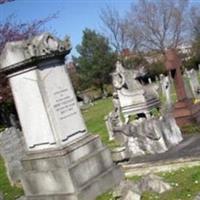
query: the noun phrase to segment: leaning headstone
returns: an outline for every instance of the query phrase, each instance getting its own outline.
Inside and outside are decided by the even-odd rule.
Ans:
[[[186,69],[186,73],[188,77],[191,89],[192,89],[192,92],[195,98],[200,98],[200,84],[198,79],[198,75],[197,72],[193,69],[192,69],[188,71]]]
[[[19,184],[21,176],[21,173],[23,168],[21,163],[21,159],[24,157],[25,153],[25,146],[22,132],[20,130],[13,127],[7,129],[0,134],[0,153],[4,159],[5,163],[6,168],[7,166],[7,171],[8,177],[12,185],[16,185]]]
[[[60,40],[47,33],[35,37],[26,41],[11,42],[6,44],[1,56],[1,71],[7,74],[11,87],[23,131],[27,151],[25,156],[22,160],[23,171],[21,180],[27,200],[51,200],[55,199],[82,200],[94,199],[99,195],[112,187],[122,179],[122,172],[113,163],[110,152],[102,143],[99,136],[88,134],[87,130],[78,105],[64,62],[65,55],[70,53],[71,47],[68,39]]]
[[[121,113],[124,115],[125,121],[127,124],[129,120],[129,116],[134,115],[141,114],[141,113],[145,115],[146,117],[150,117],[150,111],[154,108],[159,108],[160,106],[160,102],[156,94],[155,95],[155,91],[150,84],[147,88],[141,84],[137,78],[141,76],[144,72],[144,70],[140,71],[141,70],[131,70],[125,69],[119,61],[117,61],[116,66],[116,70],[112,74],[113,85],[115,90],[117,94],[118,99]]]
[[[167,107],[171,107],[172,102],[171,97],[171,85],[170,80],[168,76],[161,75],[161,83],[162,93],[163,95],[166,99],[166,103]]]
[[[111,117],[112,113],[113,112],[110,113],[104,117],[104,119],[106,126],[109,138],[109,142],[110,141],[114,140],[114,136],[112,122],[112,115]]]
[[[162,117],[161,122],[162,131],[164,136],[165,142],[167,144],[168,148],[169,148],[178,144],[183,140],[183,137],[180,129],[177,125],[175,120],[173,116],[170,115],[172,114],[164,114],[166,115]]]
[[[114,138],[118,142],[120,146],[125,146],[127,151],[129,152],[128,154],[131,158],[147,154],[153,154],[162,153],[166,151],[173,146],[177,145],[179,143],[183,140],[182,134],[179,128],[176,123],[175,119],[169,114],[165,114],[165,117],[152,117],[148,119],[144,118],[140,118],[131,123],[116,127],[113,128]]]
[[[194,97],[194,95],[192,91],[189,79],[187,74],[185,70],[185,73],[183,75],[183,80],[186,93],[186,94],[189,99],[193,99]]]
[[[162,93],[163,97],[165,94],[165,88],[163,82],[164,84],[164,77],[166,77],[162,74],[160,74],[159,77],[160,77],[160,81],[159,81]]]
[[[148,83],[151,84],[152,82],[151,78],[149,76],[148,81]]]

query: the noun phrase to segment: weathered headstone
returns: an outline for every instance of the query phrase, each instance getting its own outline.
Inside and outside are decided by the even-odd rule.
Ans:
[[[148,119],[144,118],[140,118],[131,123],[116,127],[113,128],[113,136],[121,146],[125,146],[127,151],[129,152],[129,157],[131,158],[148,154],[156,154],[161,153],[166,151],[170,148],[180,143],[183,139],[182,134],[179,128],[176,123],[175,119],[170,114],[165,114],[165,117],[153,117]]]
[[[187,74],[186,73],[186,69],[183,75],[184,86],[186,91],[186,95],[189,99],[193,99],[194,97],[191,87],[189,79]]]
[[[190,86],[194,97],[199,99],[200,97],[200,84],[198,79],[198,75],[196,71],[193,69],[192,69],[188,71],[186,69],[187,78],[188,76]]]
[[[149,76],[148,81],[148,83],[151,84],[152,82],[151,78]]]
[[[68,39],[60,40],[47,33],[46,33],[29,40],[7,43],[1,55],[1,71],[8,75],[11,87],[21,124],[27,149],[26,155],[22,162],[23,169],[22,178],[22,183],[26,196],[27,200],[52,200],[57,199],[76,200],[80,199],[82,200],[95,199],[96,196],[107,190],[120,181],[122,174],[120,170],[113,164],[109,150],[102,144],[98,136],[88,134],[84,121],[80,112],[79,108],[64,62],[64,58],[71,50],[70,44]]]
[[[150,117],[150,112],[153,108],[157,107],[157,109],[160,105],[160,102],[155,93],[155,91],[152,87],[148,86],[149,87],[144,87],[137,79],[137,77],[143,73],[138,70],[131,70],[125,69],[119,61],[116,64],[116,68],[115,72],[112,73],[113,85],[115,89],[117,92],[118,97],[120,106],[120,110],[124,116],[125,118],[126,123],[128,122],[129,118],[130,115],[141,114],[145,115],[146,117]]]
[[[171,97],[171,85],[170,80],[168,76],[161,75],[161,84],[162,92],[164,96],[166,99],[166,103],[167,107],[171,107],[172,102]]]
[[[20,130],[13,127],[7,129],[0,134],[0,153],[4,159],[5,160],[5,164],[7,168],[7,171],[8,177],[12,185],[16,185],[20,183],[21,175],[23,168],[21,163],[21,159],[24,157],[25,153],[25,147],[23,135],[21,131]]]

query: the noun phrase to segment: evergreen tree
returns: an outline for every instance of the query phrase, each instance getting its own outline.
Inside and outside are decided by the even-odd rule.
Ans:
[[[77,46],[77,50],[80,55],[78,58],[74,58],[75,63],[78,65],[78,70],[80,74],[82,81],[83,84],[88,87],[92,86],[96,86],[100,88],[103,95],[104,89],[104,84],[105,84],[109,83],[111,78],[110,75],[117,59],[117,55],[114,53],[109,45],[108,39],[93,30],[87,29],[83,30],[82,44]]]

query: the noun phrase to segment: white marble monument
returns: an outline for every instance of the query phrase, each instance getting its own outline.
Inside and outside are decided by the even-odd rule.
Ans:
[[[167,107],[171,107],[172,103],[171,94],[171,84],[169,76],[167,76],[161,75],[161,83],[162,93],[163,95],[166,99],[166,105]]]
[[[77,102],[64,62],[64,58],[71,50],[69,39],[61,40],[47,33],[45,33],[28,40],[7,43],[0,58],[1,61],[0,66],[1,72],[7,74],[11,87],[20,120],[25,140],[27,152],[25,157],[22,161],[23,171],[21,180],[27,200],[76,200],[80,199],[84,200],[93,199],[98,195],[107,190],[120,181],[122,177],[121,171],[113,164],[109,150],[102,144],[98,136],[88,134],[86,127],[78,106]]]
[[[150,86],[144,87],[136,78],[140,75],[144,75],[142,71],[136,70],[131,70],[125,69],[119,61],[116,64],[116,68],[115,72],[112,73],[113,85],[117,93],[119,101],[120,106],[120,110],[124,116],[127,124],[129,120],[129,116],[134,115],[140,114],[144,114],[147,118],[150,117],[150,113],[153,108],[159,108],[160,106],[160,102],[158,98],[154,88]]]
[[[198,73],[193,69],[189,70],[186,70],[186,74],[189,80],[190,88],[191,86],[192,93],[194,97],[195,98],[199,99],[200,97],[200,84],[198,78]]]

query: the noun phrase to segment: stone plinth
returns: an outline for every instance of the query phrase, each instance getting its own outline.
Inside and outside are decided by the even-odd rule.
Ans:
[[[27,200],[33,200],[37,199],[44,200],[65,200],[87,200],[92,199],[111,188],[119,182],[121,181],[122,175],[117,166],[113,165],[111,158],[110,151],[104,146],[102,144],[98,136],[87,135],[69,145],[65,148],[62,148],[50,151],[33,153],[27,154],[26,158],[21,161],[25,171],[22,178],[22,182],[25,187],[24,188],[26,192]]]
[[[199,123],[200,121],[200,104],[193,104],[193,103],[191,99],[187,99],[185,100],[176,102],[174,106],[173,113],[177,123],[180,126],[182,126],[195,123]]]
[[[70,52],[71,48],[68,38],[63,41],[58,39],[47,33],[26,41],[12,42],[7,44],[1,55],[1,72],[7,73],[11,87],[23,131],[26,148],[26,156],[22,160],[22,177],[21,179],[25,194],[28,200],[76,200],[80,199],[85,200],[93,200],[98,195],[109,189],[121,180],[122,174],[120,170],[114,165],[109,151],[101,142],[98,136],[92,136],[88,133],[78,105],[74,91],[64,62],[64,57]]]

